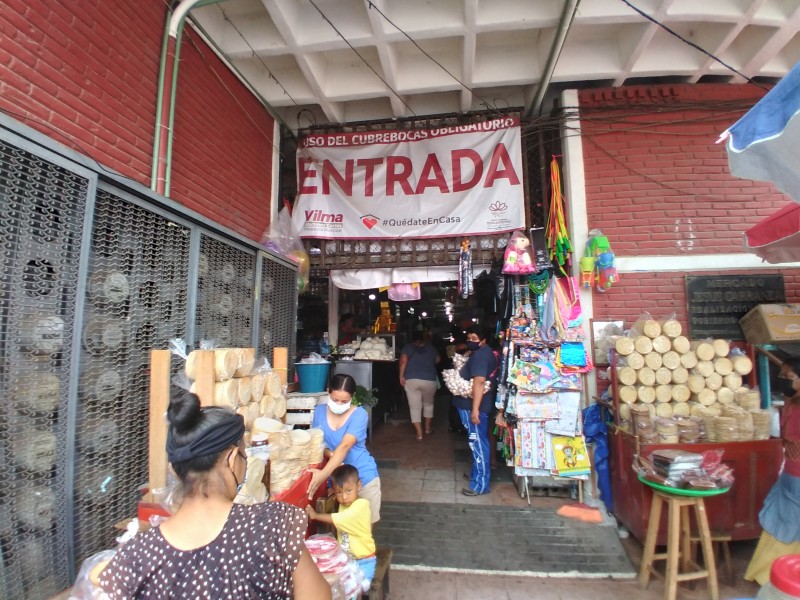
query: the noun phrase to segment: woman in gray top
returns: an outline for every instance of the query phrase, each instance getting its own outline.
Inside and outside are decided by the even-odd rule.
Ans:
[[[411,419],[417,441],[423,439],[422,421],[424,417],[426,434],[431,434],[434,406],[434,398],[437,388],[437,375],[436,366],[441,360],[438,352],[428,341],[422,331],[415,331],[412,336],[412,343],[406,344],[401,351],[399,366],[400,384],[405,389],[410,411]]]

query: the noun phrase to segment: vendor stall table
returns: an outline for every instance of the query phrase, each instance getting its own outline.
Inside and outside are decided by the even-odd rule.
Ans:
[[[713,533],[730,535],[733,540],[757,538],[761,532],[758,514],[767,494],[778,477],[783,457],[782,443],[780,439],[737,442],[684,444],[651,444],[639,445],[637,436],[616,428],[610,439],[610,459],[614,515],[640,541],[644,541],[649,525],[649,508],[652,502],[653,490],[638,480],[638,475],[632,468],[634,454],[638,451],[646,457],[655,449],[678,449],[701,453],[707,450],[723,450],[723,462],[734,470],[735,482],[728,493],[706,499],[710,528]],[[666,543],[666,526],[662,521],[657,537],[659,545]]]

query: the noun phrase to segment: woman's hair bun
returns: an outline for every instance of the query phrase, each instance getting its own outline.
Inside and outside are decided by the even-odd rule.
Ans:
[[[173,392],[167,413],[168,420],[177,434],[184,434],[190,432],[200,423],[201,415],[201,405],[199,397],[195,394],[181,388],[173,388]]]

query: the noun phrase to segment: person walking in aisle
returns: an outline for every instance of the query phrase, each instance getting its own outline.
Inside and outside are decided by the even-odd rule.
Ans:
[[[473,496],[490,493],[491,465],[488,431],[489,415],[493,407],[496,388],[494,379],[498,369],[498,359],[487,342],[488,336],[480,327],[474,325],[466,331],[466,342],[470,353],[468,361],[461,370],[460,374],[463,379],[472,380],[472,392],[471,397],[454,396],[453,402],[459,413],[463,426],[467,429],[469,444],[473,457],[469,487],[462,489],[462,495]],[[492,384],[489,392],[484,393],[484,383],[489,380]]]
[[[425,434],[431,434],[434,409],[434,399],[437,389],[437,374],[436,367],[441,360],[439,353],[428,340],[429,335],[422,331],[414,331],[412,335],[412,343],[407,344],[402,348],[399,363],[399,378],[400,384],[405,390],[409,405],[411,421],[415,431],[416,440],[423,440],[422,422],[424,418]]]
[[[318,487],[326,482],[336,468],[345,463],[354,466],[358,471],[363,486],[360,491],[359,496],[369,501],[373,526],[380,518],[381,494],[381,485],[376,462],[366,447],[367,430],[369,415],[363,407],[352,405],[352,398],[356,388],[355,379],[350,375],[340,373],[332,376],[328,390],[329,399],[327,404],[318,405],[314,412],[312,427],[322,429],[327,462],[323,468],[310,470],[312,477],[307,492],[310,500]]]
[[[759,515],[759,520],[763,530],[756,549],[745,574],[745,579],[758,582],[762,586],[770,579],[770,571],[772,564],[776,559],[789,554],[800,554],[800,359],[790,359],[782,364],[777,381],[778,387],[785,399],[781,421],[781,434],[783,441],[785,459],[783,469],[778,480],[767,495]]]

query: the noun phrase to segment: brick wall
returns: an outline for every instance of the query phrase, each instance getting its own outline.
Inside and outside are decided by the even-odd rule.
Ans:
[[[163,0],[124,2],[101,0],[72,0],[66,3],[49,0],[5,0],[0,16],[0,34],[5,39],[0,50],[0,108],[14,118],[61,143],[142,184],[150,186],[159,60],[166,10]],[[172,199],[252,239],[257,239],[268,224],[272,161],[272,119],[249,92],[188,28],[182,48],[175,128]]]
[[[785,205],[788,199],[769,184],[744,180],[730,176],[724,144],[716,144],[716,138],[763,95],[764,91],[754,86],[712,85],[705,84],[587,90],[580,93],[580,98],[589,226],[599,228],[608,236],[618,256],[743,252],[742,234],[749,225]]]
[[[589,90],[580,93],[588,220],[590,228],[599,228],[607,235],[617,256],[663,255],[665,269],[673,255],[744,253],[742,237],[746,228],[780,208],[790,200],[769,184],[738,179],[730,175],[724,144],[715,144],[720,133],[733,123],[765,93],[752,85],[681,85]],[[662,272],[654,273],[621,273],[621,280],[604,294],[594,292],[594,319],[623,319],[627,327],[645,310],[659,318],[674,311],[684,327],[687,323],[685,273]],[[800,269],[722,271],[726,274],[784,274],[787,302],[800,302]],[[713,275],[721,272],[697,270],[690,275]]]

